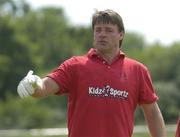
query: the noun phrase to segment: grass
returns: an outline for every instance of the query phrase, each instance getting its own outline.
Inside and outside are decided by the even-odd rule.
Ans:
[[[137,133],[132,136],[134,137],[152,137],[147,133]],[[168,132],[167,135],[167,137],[175,137],[175,133],[173,132]],[[66,136],[36,136],[38,137],[68,137]],[[32,137],[32,136],[17,136],[20,137]],[[34,135],[33,137],[36,137]],[[8,137],[7,135],[6,137]]]
[[[147,133],[137,133],[132,136],[134,137],[152,137]],[[175,133],[173,132],[168,132],[167,135],[167,137],[175,137]]]

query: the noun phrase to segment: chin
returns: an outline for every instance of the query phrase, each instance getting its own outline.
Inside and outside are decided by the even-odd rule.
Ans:
[[[106,52],[110,50],[109,48],[105,47],[100,47],[96,48],[98,51],[102,52]]]
[[[96,44],[98,45],[94,45],[95,49],[96,49],[101,52],[106,52],[110,50],[110,47],[108,45]]]

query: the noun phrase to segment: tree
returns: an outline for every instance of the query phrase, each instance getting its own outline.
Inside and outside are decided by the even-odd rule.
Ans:
[[[180,109],[180,102],[179,104],[180,97],[179,90],[177,86],[176,87],[175,83],[171,82],[156,82],[155,84],[155,88],[157,93],[159,97],[159,101],[158,101],[160,109],[161,109],[163,116],[166,122],[176,122],[177,119],[179,115]]]
[[[22,72],[26,73],[24,72],[28,69],[26,68],[31,68],[33,65],[30,58],[28,49],[26,46],[19,43],[18,43],[14,37],[14,32],[15,34],[13,27],[10,25],[9,20],[10,22],[9,18],[1,17],[0,18],[1,22],[0,23],[0,65],[0,75],[1,73],[0,82],[1,99],[5,99],[5,95],[8,91],[11,92],[16,93],[16,89],[18,82],[22,76]]]
[[[141,34],[134,32],[127,32],[125,35],[125,37],[122,44],[122,50],[128,53],[130,52],[131,53],[135,51],[142,51],[145,47],[146,44],[144,38]]]

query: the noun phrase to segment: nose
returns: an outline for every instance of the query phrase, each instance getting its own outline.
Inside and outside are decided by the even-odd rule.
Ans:
[[[105,31],[102,30],[99,34],[100,37],[106,37],[106,35],[107,35]]]

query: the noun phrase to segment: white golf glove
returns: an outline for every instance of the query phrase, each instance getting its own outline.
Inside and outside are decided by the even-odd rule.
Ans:
[[[35,75],[33,75],[33,71],[31,69],[26,76],[21,80],[17,88],[17,91],[20,97],[22,98],[30,96],[36,92],[34,91],[38,88],[42,88],[43,83],[41,78],[39,76]]]

